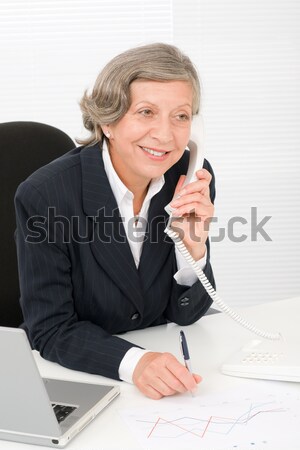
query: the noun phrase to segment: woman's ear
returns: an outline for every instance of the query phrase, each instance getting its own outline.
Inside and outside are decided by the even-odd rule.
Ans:
[[[102,132],[108,140],[109,138],[110,140],[111,134],[109,125],[103,125],[105,126],[101,126]]]
[[[109,139],[111,136],[110,131],[107,129],[103,129],[103,132],[105,136]]]

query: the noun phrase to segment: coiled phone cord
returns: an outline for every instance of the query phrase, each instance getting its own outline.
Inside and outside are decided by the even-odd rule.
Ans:
[[[221,310],[234,320],[245,328],[259,336],[271,340],[278,340],[282,339],[281,334],[279,333],[267,332],[258,328],[246,320],[233,310],[222,300],[213,287],[202,270],[197,263],[190,254],[183,242],[180,238],[178,233],[172,230],[170,226],[171,216],[169,222],[164,232],[171,238],[178,249],[185,259],[190,265],[196,274],[206,291],[214,302],[219,306]]]

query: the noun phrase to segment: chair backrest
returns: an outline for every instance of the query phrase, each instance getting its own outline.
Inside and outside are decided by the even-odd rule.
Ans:
[[[59,129],[45,124],[33,122],[8,122],[0,124],[0,184],[1,212],[0,228],[1,232],[0,241],[0,256],[1,260],[0,271],[0,325],[15,327],[22,323],[22,313],[19,304],[19,287],[16,250],[14,235],[16,227],[14,205],[14,196],[18,185],[37,169],[53,160],[75,147],[74,143],[71,138]]]

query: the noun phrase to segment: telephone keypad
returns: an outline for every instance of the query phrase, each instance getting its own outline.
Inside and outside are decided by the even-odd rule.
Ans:
[[[245,364],[253,363],[251,364],[269,364],[276,363],[283,355],[283,353],[255,352],[251,352],[244,356],[243,360],[241,361]]]

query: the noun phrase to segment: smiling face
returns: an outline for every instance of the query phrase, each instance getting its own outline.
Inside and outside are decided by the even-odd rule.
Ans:
[[[126,114],[116,123],[103,127],[105,131],[110,131],[109,147],[112,163],[120,178],[127,187],[146,187],[151,179],[161,176],[180,159],[189,140],[192,116],[192,110],[193,92],[190,83],[183,81],[173,81],[167,82],[136,80],[131,85],[131,105]]]

